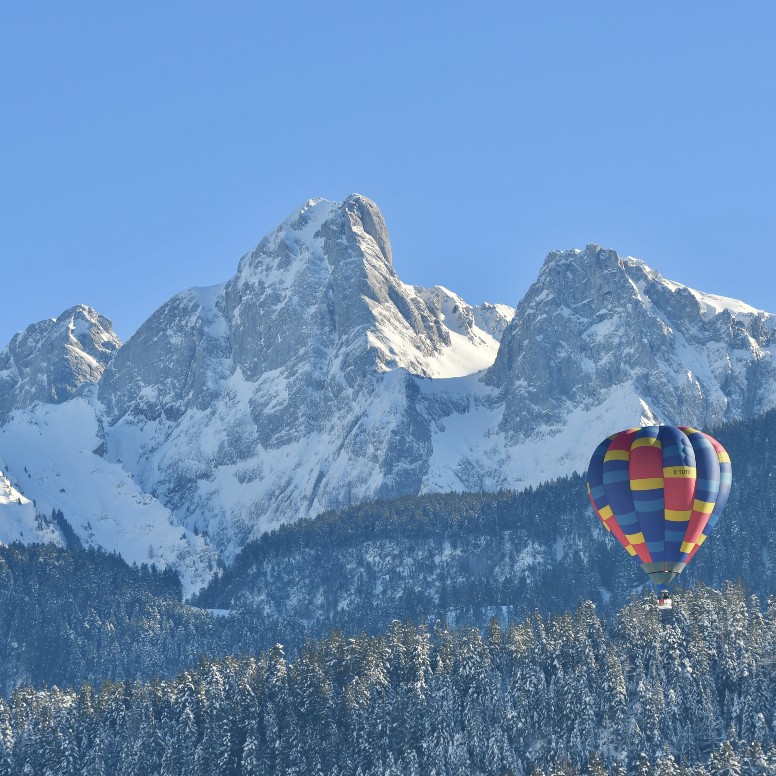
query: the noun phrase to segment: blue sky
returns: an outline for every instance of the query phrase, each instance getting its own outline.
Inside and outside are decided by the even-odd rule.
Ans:
[[[284,216],[313,195],[339,200],[355,190],[374,199],[384,212],[392,238],[395,267],[405,282],[446,285],[474,303],[485,300],[515,304],[532,282],[548,250],[596,243],[642,258],[664,275],[702,290],[734,296],[776,313],[776,46],[776,2],[705,2],[389,3],[162,2],[3,3],[0,7],[0,278],[0,347],[24,326],[84,301],[109,316],[124,339],[169,296],[189,286],[221,282],[233,275],[238,259]]]

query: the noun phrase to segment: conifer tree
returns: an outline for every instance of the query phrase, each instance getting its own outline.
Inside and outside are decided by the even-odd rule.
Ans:
[[[653,776],[653,772],[650,760],[646,753],[641,752],[636,759],[633,768],[633,776]]]
[[[661,776],[681,776],[681,770],[672,754],[667,754],[658,758],[655,763],[655,772]]]
[[[596,752],[593,752],[589,757],[586,770],[586,776],[609,776],[604,762],[600,755]]]
[[[615,760],[610,769],[610,776],[627,776],[626,770],[623,764],[619,760]]]
[[[710,769],[715,776],[741,776],[742,772],[742,763],[731,742],[727,739],[712,754],[709,761]]]

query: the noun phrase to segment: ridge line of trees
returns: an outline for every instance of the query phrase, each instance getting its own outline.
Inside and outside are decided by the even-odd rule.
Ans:
[[[648,599],[632,601],[607,625],[590,602],[583,602],[575,613],[546,618],[538,613],[505,628],[492,619],[486,631],[394,621],[381,636],[346,637],[337,631],[318,641],[308,641],[291,661],[280,643],[257,655],[203,661],[170,680],[106,682],[98,689],[86,683],[76,690],[17,688],[8,702],[0,701],[0,774],[85,774],[191,776],[245,774],[514,774],[520,776],[591,774],[776,774],[776,598],[764,609],[738,585],[728,585],[722,592],[702,587],[682,593],[669,620]]]

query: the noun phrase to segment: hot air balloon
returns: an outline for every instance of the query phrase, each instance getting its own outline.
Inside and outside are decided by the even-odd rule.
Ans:
[[[588,470],[587,484],[590,501],[599,519],[641,567],[654,585],[666,587],[683,571],[716,524],[729,496],[732,479],[730,458],[721,444],[710,436],[691,427],[647,426],[618,432],[604,440],[593,453]],[[659,608],[671,608],[671,601],[665,589],[660,595]]]

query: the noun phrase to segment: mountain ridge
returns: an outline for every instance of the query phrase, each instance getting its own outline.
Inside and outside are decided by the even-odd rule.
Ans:
[[[241,258],[234,276],[221,285],[185,290],[162,305],[106,363],[96,382],[85,381],[60,405],[37,399],[25,407],[15,405],[2,424],[0,451],[15,473],[28,466],[27,494],[45,510],[61,509],[83,541],[98,541],[95,525],[117,520],[136,562],[152,560],[182,569],[189,592],[207,579],[219,555],[228,561],[248,541],[284,522],[369,500],[432,492],[517,489],[582,469],[603,432],[646,422],[681,422],[702,427],[757,414],[776,406],[776,372],[771,351],[776,317],[735,300],[695,291],[665,278],[642,262],[590,244],[583,250],[551,252],[517,309],[493,303],[473,307],[441,285],[427,289],[403,283],[395,273],[387,228],[378,207],[360,194],[338,203],[311,199]],[[93,506],[80,508],[55,485],[65,475],[78,481],[77,493]]]

